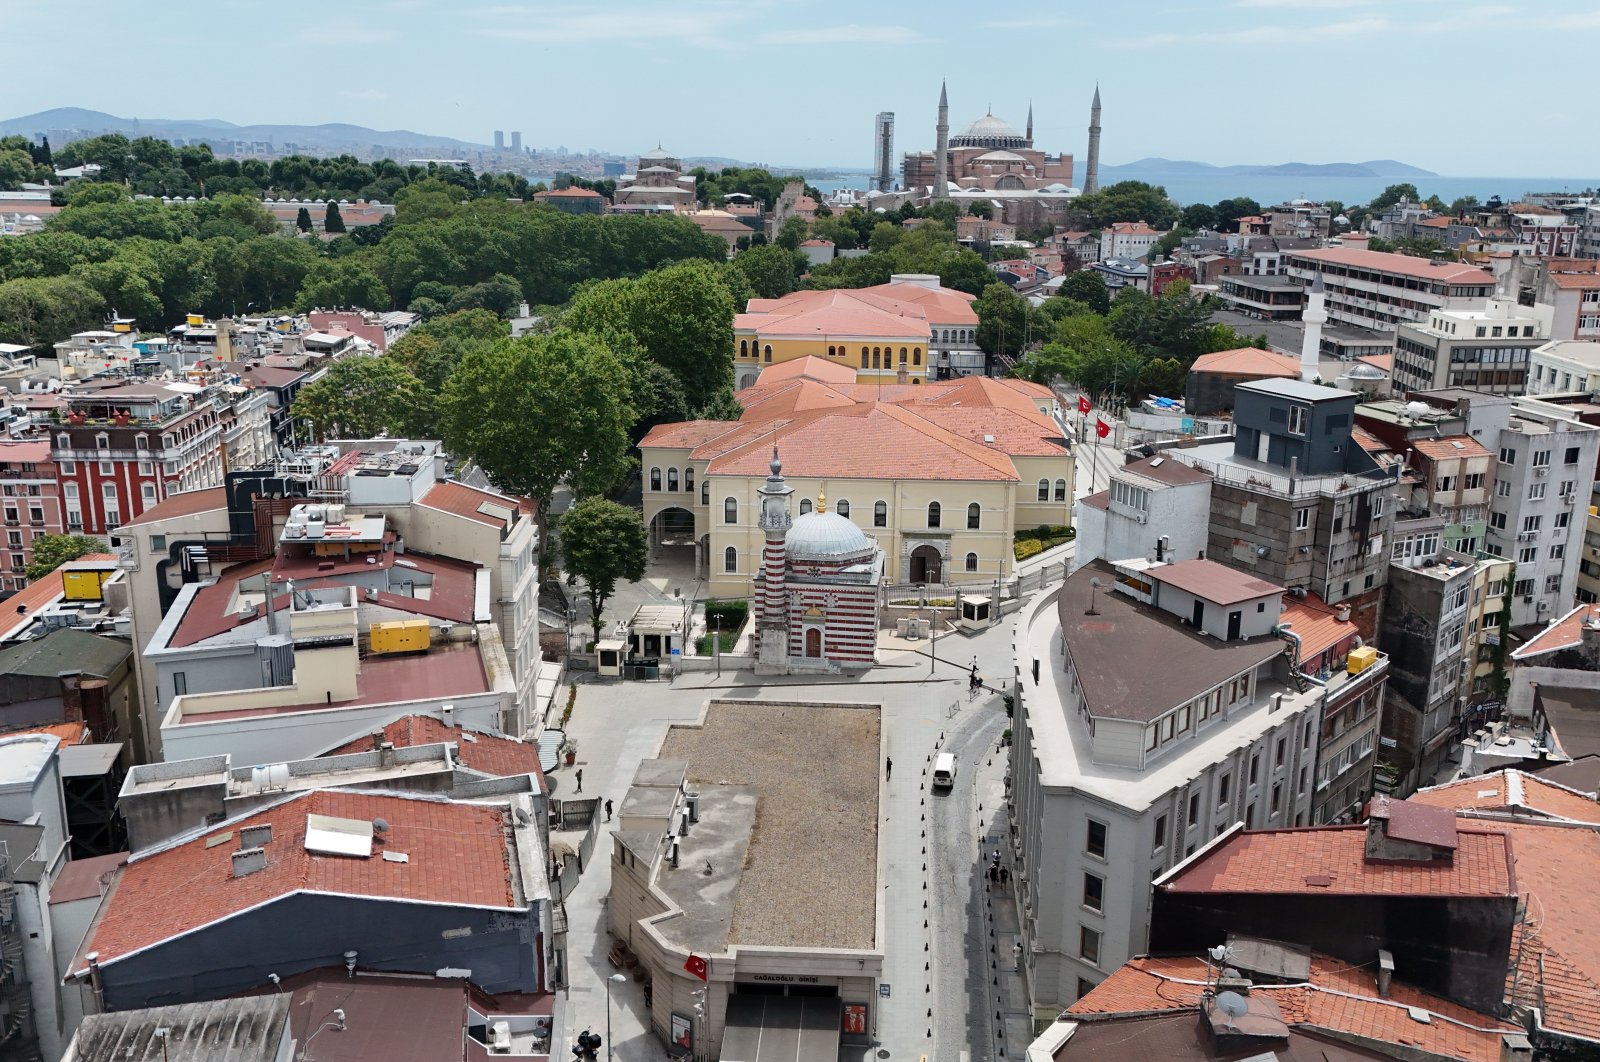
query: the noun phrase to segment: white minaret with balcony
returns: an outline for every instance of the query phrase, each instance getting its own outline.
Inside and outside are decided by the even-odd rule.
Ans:
[[[1307,304],[1303,313],[1304,335],[1302,345],[1300,375],[1302,381],[1310,383],[1319,379],[1320,344],[1322,328],[1329,318],[1325,308],[1326,299],[1323,280],[1320,272],[1315,278],[1309,290]]]

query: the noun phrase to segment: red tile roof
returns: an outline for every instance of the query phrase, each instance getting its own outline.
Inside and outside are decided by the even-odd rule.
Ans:
[[[1478,442],[1466,434],[1439,438],[1421,438],[1409,440],[1407,445],[1419,453],[1435,461],[1492,456],[1489,451]]]
[[[857,375],[854,367],[838,360],[832,361],[812,355],[802,357],[764,367],[755,386],[769,386],[783,380],[804,377],[820,382],[831,383],[855,384]]]
[[[534,193],[533,198],[538,199],[554,198],[558,197],[565,198],[604,198],[601,194],[592,190],[574,186],[570,186],[563,189],[553,189]]]
[[[136,525],[223,509],[229,505],[225,487],[213,487],[172,494],[156,505],[146,510],[123,526]]]
[[[1407,802],[1451,810],[1530,815],[1600,825],[1600,803],[1591,796],[1515,769],[1509,768],[1486,775],[1475,776],[1419,790]]]
[[[438,482],[423,495],[421,501],[423,505],[498,527],[507,528],[514,525],[518,515],[526,506],[520,499],[476,488],[454,481]],[[510,520],[481,510],[485,506],[510,510]]]
[[[1189,372],[1225,375],[1235,375],[1272,378],[1298,378],[1300,374],[1300,364],[1297,358],[1251,347],[1245,347],[1202,355],[1193,362]]]
[[[1512,653],[1513,660],[1521,661],[1545,654],[1581,645],[1584,624],[1591,622],[1600,626],[1600,605],[1583,604],[1553,622],[1542,631]]]
[[[1170,892],[1191,893],[1211,892],[1265,894],[1506,897],[1516,895],[1517,883],[1513,873],[1511,843],[1496,823],[1460,824],[1453,860],[1411,864],[1368,862],[1365,857],[1366,826],[1361,825],[1240,832],[1221,841],[1158,886]]]
[[[1316,670],[1324,653],[1346,646],[1359,636],[1359,630],[1348,619],[1340,621],[1337,611],[1323,603],[1320,597],[1309,591],[1304,599],[1284,594],[1280,620],[1300,641],[1300,659],[1305,668]]]
[[[68,722],[64,723],[22,728],[4,731],[0,736],[11,737],[27,734],[48,734],[57,738],[62,747],[87,743],[89,736],[88,727],[82,722]]]
[[[95,950],[104,964],[300,891],[386,900],[513,909],[523,905],[511,876],[503,809],[427,799],[336,790],[316,790],[132,858],[113,887],[72,966],[77,974],[86,969],[82,955]],[[307,814],[362,820],[385,819],[389,829],[381,835],[383,849],[408,854],[407,863],[380,859],[376,846],[372,858],[319,855],[305,850]],[[237,833],[246,826],[271,824],[266,868],[243,877],[233,877],[231,856],[239,847]],[[235,835],[225,843],[207,844],[225,833]]]
[[[670,424],[660,424],[652,428],[640,443],[640,448],[695,448],[733,430],[738,426],[735,422],[709,420],[697,420]]]
[[[65,594],[62,573],[59,569],[40,578],[6,599],[3,617],[0,621],[0,641],[8,638],[31,623],[35,616]],[[116,567],[116,555],[104,553],[95,553],[78,558],[78,563],[92,562],[104,565],[108,570]]]
[[[1305,260],[1446,283],[1455,285],[1494,286],[1496,282],[1492,275],[1480,269],[1459,263],[1445,262],[1435,265],[1428,259],[1395,253],[1343,247],[1331,247],[1292,252],[1290,265]]]
[[[1500,1062],[1502,1034],[1524,1031],[1514,1025],[1396,981],[1391,984],[1388,998],[1378,997],[1372,972],[1325,956],[1313,955],[1310,981],[1299,985],[1254,985],[1250,992],[1263,994],[1277,1004],[1287,1025],[1325,1029],[1468,1062]],[[1068,1009],[1068,1015],[1119,1014],[1196,1009],[1206,985],[1208,970],[1202,957],[1138,957],[1130,960]],[[1424,1024],[1411,1016],[1411,1007],[1427,1011],[1433,1019]]]
[[[1507,998],[1528,1006],[1543,1003],[1540,1020],[1547,1028],[1600,1040],[1600,892],[1593,885],[1600,868],[1600,832],[1590,828],[1528,822],[1510,823],[1473,822],[1477,825],[1502,830],[1510,839],[1515,855],[1518,887],[1527,893],[1527,915],[1510,947],[1515,971],[1508,977]]]
[[[450,726],[434,717],[425,715],[407,715],[383,727],[384,739],[399,748],[449,742],[458,744],[457,760],[468,769],[497,778],[531,774],[543,779],[536,746],[501,735],[478,732]],[[349,742],[324,754],[330,756],[363,752],[371,750],[371,736]]]

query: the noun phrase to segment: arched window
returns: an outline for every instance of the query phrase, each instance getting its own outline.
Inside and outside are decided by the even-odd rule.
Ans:
[[[927,509],[927,527],[931,529],[936,529],[941,527],[942,508],[939,502],[935,501],[929,503]]]
[[[873,526],[878,527],[886,527],[887,523],[887,507],[885,501],[879,500],[874,503],[873,516]]]
[[[747,340],[740,340],[740,357],[747,357],[749,345]]]
[[[943,331],[943,341],[949,342],[951,338],[951,332],[948,328]]]
[[[912,352],[913,360],[913,365],[920,366],[922,363],[922,356],[920,347],[915,347]]]
[[[764,361],[768,363],[772,362],[772,348],[770,344],[764,346]]]
[[[835,354],[835,347],[831,344],[827,349],[827,353],[828,357],[833,357]]]
[[[679,487],[679,473],[677,468],[669,468],[667,471],[667,491],[676,492]]]
[[[812,512],[814,507],[812,500],[808,498],[803,498],[800,503],[799,508],[800,515],[804,515]]]
[[[920,377],[916,377],[911,380],[913,385],[919,385],[922,383],[922,379]]]
[[[735,573],[738,569],[738,557],[736,547],[730,546],[724,550],[724,571],[727,573]]]
[[[1042,478],[1038,481],[1037,496],[1038,502],[1045,502],[1049,501],[1050,495],[1050,481],[1046,478]]]
[[[980,528],[981,513],[981,506],[976,502],[972,502],[967,508],[967,529],[972,530],[976,530]]]
[[[978,572],[978,555],[973,552],[968,552],[965,557],[965,570],[968,572]]]
[[[1067,485],[1065,479],[1059,478],[1055,480],[1054,489],[1054,500],[1057,502],[1063,502],[1067,500]]]
[[[835,510],[838,515],[848,518],[850,515],[850,504],[848,500],[840,499],[835,504]]]
[[[705,505],[709,505],[709,481],[704,481],[701,486],[700,504]]]
[[[736,524],[738,521],[738,504],[736,499],[732,497],[727,497],[724,502],[724,522],[727,524]]]
[[[692,466],[684,468],[684,488],[685,492],[693,493],[694,487],[694,470]]]
[[[902,365],[906,363],[908,351],[906,347],[900,347],[900,356],[899,360]]]
[[[863,345],[861,352],[861,367],[865,368],[869,367],[869,348]]]
[[[661,491],[661,471],[659,467],[652,467],[650,471],[650,491]]]
[[[880,363],[881,348],[874,347],[872,351],[872,368],[881,368]]]

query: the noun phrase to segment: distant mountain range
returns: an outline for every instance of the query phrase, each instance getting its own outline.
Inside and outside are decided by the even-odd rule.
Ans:
[[[18,134],[30,137],[40,133],[69,132],[77,137],[119,132],[131,137],[152,136],[163,139],[224,139],[297,144],[301,149],[321,150],[358,144],[387,148],[482,149],[485,145],[405,130],[380,131],[356,125],[337,123],[311,126],[266,124],[241,125],[218,119],[123,118],[97,111],[79,108],[58,108],[0,121],[0,135]]]
[[[1359,163],[1308,164],[1295,162],[1273,165],[1241,165],[1217,166],[1206,163],[1153,157],[1118,166],[1102,166],[1102,173],[1130,177],[1154,174],[1195,174],[1261,176],[1292,176],[1379,178],[1419,178],[1438,177],[1436,173],[1393,160],[1376,160]]]

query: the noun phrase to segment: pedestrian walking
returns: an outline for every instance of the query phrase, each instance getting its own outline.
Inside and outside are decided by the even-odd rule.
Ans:
[[[604,806],[606,821],[611,821],[613,813],[613,801],[609,798],[605,800]]]
[[[583,770],[582,768],[578,768],[575,775],[576,781],[576,792],[582,793]]]
[[[885,775],[887,781],[892,777],[892,758],[886,757],[886,770]]]

